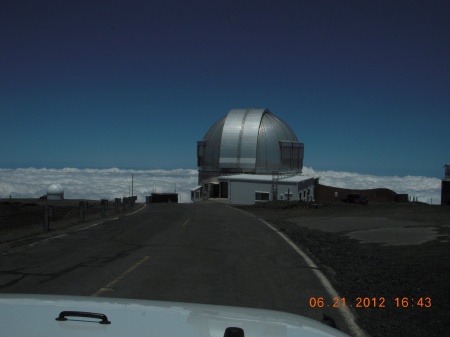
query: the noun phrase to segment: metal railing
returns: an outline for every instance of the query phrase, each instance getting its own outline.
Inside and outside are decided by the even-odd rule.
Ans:
[[[126,212],[133,208],[136,202],[136,197],[122,198],[118,198],[113,201],[104,199],[99,201],[88,200],[63,200],[59,201],[41,200],[31,200],[21,201],[21,199],[0,199],[0,243],[42,233],[54,229],[59,229],[68,227],[88,221],[92,221],[117,214]]]

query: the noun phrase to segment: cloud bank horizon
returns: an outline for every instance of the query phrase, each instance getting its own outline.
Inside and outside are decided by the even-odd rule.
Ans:
[[[89,199],[93,200],[121,198],[131,195],[131,188],[138,198],[138,202],[145,202],[145,197],[153,192],[177,192],[182,203],[190,202],[191,189],[197,186],[198,176],[198,171],[194,169],[154,170],[139,170],[112,168],[104,169],[90,169],[68,168],[58,169],[29,167],[31,168],[0,169],[0,198],[37,198],[46,194],[48,186],[56,182],[63,186],[66,199]],[[432,204],[440,204],[441,180],[437,178],[418,176],[379,176],[362,174],[351,172],[323,171],[316,171],[310,167],[303,167],[303,176],[319,177],[319,182],[324,185],[343,188],[360,189],[389,188],[397,193],[405,193],[421,202]],[[134,178],[132,186],[132,174]]]

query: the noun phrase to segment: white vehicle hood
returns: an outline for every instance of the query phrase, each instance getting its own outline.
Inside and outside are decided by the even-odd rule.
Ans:
[[[86,337],[95,336],[122,336],[132,337],[136,336],[157,337],[223,337],[227,327],[235,327],[243,329],[245,337],[257,337],[266,336],[277,337],[300,336],[311,337],[326,336],[330,337],[349,336],[339,331],[319,322],[297,315],[268,310],[212,305],[125,299],[90,297],[47,295],[34,295],[0,294],[0,324],[2,333],[9,337],[38,336],[54,337],[68,336]],[[92,316],[88,313],[102,314]],[[61,315],[63,320],[56,320]]]

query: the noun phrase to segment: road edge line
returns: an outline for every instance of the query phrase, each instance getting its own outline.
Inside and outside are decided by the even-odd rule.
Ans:
[[[257,218],[275,232],[279,234],[305,261],[312,270],[323,286],[329,295],[333,298],[341,298],[337,292],[326,277],[314,262],[310,259],[308,255],[301,250],[295,243],[290,240],[287,236],[276,229],[270,224],[261,218]],[[370,337],[356,322],[356,318],[347,306],[339,306],[338,310],[345,321],[348,327],[354,336],[359,337]]]
[[[133,212],[125,214],[124,216],[128,216],[136,213],[144,209],[147,205],[148,204],[144,204],[144,206]]]

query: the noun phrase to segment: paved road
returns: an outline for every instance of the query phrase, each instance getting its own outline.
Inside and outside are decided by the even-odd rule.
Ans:
[[[30,242],[24,246],[0,254],[0,292],[59,294],[135,298],[230,305],[272,309],[295,313],[320,320],[324,311],[335,319],[342,330],[348,332],[336,309],[312,309],[309,305],[309,297],[327,297],[326,292],[305,262],[283,239],[261,221],[252,215],[216,202],[204,202],[193,204],[162,204],[148,205],[142,210],[134,214],[76,231],[72,229],[47,240]]]

